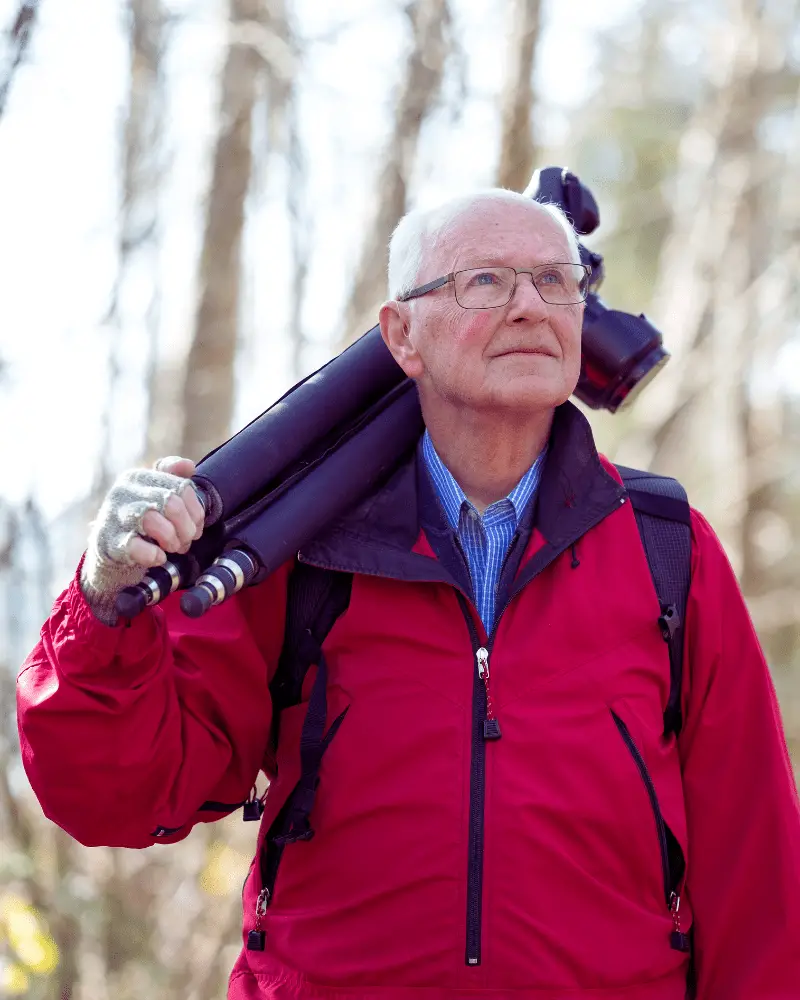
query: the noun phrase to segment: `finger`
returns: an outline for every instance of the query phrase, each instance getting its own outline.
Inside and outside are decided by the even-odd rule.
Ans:
[[[167,456],[156,461],[154,468],[160,471],[185,478],[191,478],[194,474],[196,470],[195,464],[192,460],[178,456]]]
[[[183,543],[179,537],[176,527],[168,518],[154,510],[149,510],[142,519],[142,533],[155,542],[165,553],[178,553]]]
[[[194,539],[199,538],[203,531],[205,511],[193,487],[188,485],[182,491],[181,496],[186,506],[188,512],[196,528]]]
[[[179,540],[180,547],[177,551],[186,551],[194,538],[197,527],[190,515],[183,499],[179,496],[173,495],[168,498],[163,511],[164,515],[173,525]]]
[[[127,552],[131,560],[139,566],[150,568],[164,564],[167,558],[165,552],[156,545],[139,536],[134,536],[128,543],[126,547]]]

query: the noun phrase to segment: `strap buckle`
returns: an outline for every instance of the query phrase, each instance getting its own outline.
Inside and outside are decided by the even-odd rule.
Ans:
[[[658,624],[663,638],[666,642],[670,642],[674,637],[681,624],[681,619],[677,608],[673,605],[662,605],[661,608],[662,613],[658,619]]]

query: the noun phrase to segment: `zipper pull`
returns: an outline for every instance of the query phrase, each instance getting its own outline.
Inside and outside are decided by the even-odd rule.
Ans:
[[[671,934],[670,939],[671,949],[687,953],[691,951],[691,945],[689,936],[681,931],[679,911],[680,907],[680,897],[677,893],[673,892],[670,898],[670,912],[673,919],[674,929]]]
[[[262,919],[266,913],[270,898],[270,893],[267,888],[263,888],[257,898],[255,910],[256,910],[255,928],[248,932],[247,946],[247,950],[264,951],[265,947],[265,933],[261,928]]]
[[[501,738],[501,729],[498,721],[494,716],[493,706],[491,698],[490,687],[489,654],[487,648],[481,647],[476,652],[479,678],[483,681],[486,693],[486,716],[483,726],[485,740],[497,740]]]

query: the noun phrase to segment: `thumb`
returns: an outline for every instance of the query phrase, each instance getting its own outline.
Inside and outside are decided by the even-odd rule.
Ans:
[[[192,460],[178,456],[168,456],[158,459],[154,464],[154,468],[158,471],[160,471],[184,478],[190,478],[194,475],[196,468]]]

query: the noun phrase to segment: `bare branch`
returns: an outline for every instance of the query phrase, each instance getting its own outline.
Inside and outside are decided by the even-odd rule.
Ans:
[[[407,209],[408,185],[416,158],[421,128],[439,100],[449,48],[450,7],[447,0],[416,0],[406,8],[412,30],[413,44],[397,104],[393,126],[384,152],[375,190],[376,213],[362,246],[360,259],[345,315],[343,340],[352,339],[374,324],[376,310],[384,296],[386,253],[391,233]]]
[[[289,333],[292,349],[292,374],[298,380],[303,374],[303,356],[306,343],[302,318],[308,274],[313,221],[306,204],[307,186],[307,174],[305,157],[299,133],[296,104],[292,97],[288,113],[289,145],[289,172],[287,198],[290,223],[293,273],[291,293],[291,307]]]
[[[307,204],[308,172],[299,126],[297,98],[297,82],[305,49],[301,51],[298,37],[285,0],[271,0],[269,10],[269,25],[263,26],[260,50],[266,63],[268,156],[278,153],[284,158],[287,166],[286,197],[289,222],[292,269],[290,298],[289,337],[292,350],[292,372],[299,379],[303,371],[303,355],[306,342],[302,319],[310,255],[311,233],[313,222]]]
[[[121,182],[118,248],[119,265],[104,323],[109,331],[107,394],[102,423],[102,436],[92,494],[99,497],[106,491],[115,471],[113,449],[116,410],[123,367],[123,317],[121,313],[121,297],[132,266],[139,255],[150,254],[151,294],[144,310],[144,319],[150,334],[147,378],[152,380],[157,348],[159,294],[155,252],[159,236],[158,192],[163,175],[164,89],[163,77],[168,15],[162,0],[128,0],[129,34],[129,83],[123,139],[123,169]],[[148,438],[154,421],[155,395],[149,384]]]
[[[636,415],[644,434],[652,437],[692,396],[692,370],[696,368],[694,353],[709,330],[708,318],[718,317],[717,303],[723,302],[725,293],[738,297],[757,277],[757,271],[724,293],[720,284],[731,271],[731,256],[741,244],[738,239],[746,199],[772,176],[776,167],[759,154],[751,139],[767,107],[766,97],[775,71],[766,22],[748,10],[739,10],[738,0],[730,0],[736,12],[726,44],[719,51],[715,85],[699,107],[681,142],[680,157],[674,187],[672,230],[664,245],[652,311],[663,330],[674,359],[649,390]],[[727,351],[734,356],[736,348],[727,334]],[[639,458],[645,461],[659,461],[651,455]]]
[[[222,441],[229,432],[234,400],[234,363],[237,350],[241,289],[241,254],[245,216],[245,203],[251,180],[253,158],[252,139],[252,118],[264,75],[266,55],[272,51],[271,5],[264,0],[230,0],[229,13],[232,31],[222,77],[218,131],[200,266],[200,299],[183,389],[184,426],[179,453],[197,460]]]
[[[500,156],[497,172],[497,185],[516,191],[522,191],[530,180],[536,160],[536,150],[533,131],[532,118],[534,102],[533,77],[535,56],[541,28],[541,0],[514,0],[510,20],[507,57],[507,72],[501,98],[501,133]]]

